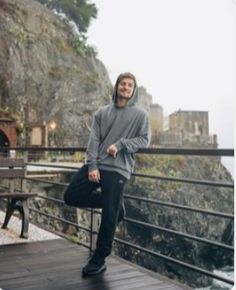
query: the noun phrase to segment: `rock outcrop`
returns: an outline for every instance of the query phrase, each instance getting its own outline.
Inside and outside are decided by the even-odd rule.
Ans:
[[[21,0],[0,0],[0,106],[9,107],[20,114],[23,122],[27,128],[34,122],[38,123],[55,119],[59,122],[57,146],[63,145],[82,146],[86,144],[89,132],[88,128],[91,122],[91,114],[102,104],[107,103],[110,97],[111,87],[111,82],[105,67],[101,61],[95,57],[95,53],[91,49],[85,55],[79,52],[74,44],[77,36],[72,31],[69,25],[39,3],[35,1]]]

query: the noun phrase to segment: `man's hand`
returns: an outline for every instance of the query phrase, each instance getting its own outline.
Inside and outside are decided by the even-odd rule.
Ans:
[[[89,181],[99,183],[100,179],[100,174],[99,170],[94,170],[88,173],[88,177]]]
[[[118,152],[118,150],[115,144],[110,145],[107,149],[107,152],[108,154],[113,156],[115,158]]]

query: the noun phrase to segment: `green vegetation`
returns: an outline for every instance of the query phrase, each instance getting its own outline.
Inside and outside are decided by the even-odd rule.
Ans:
[[[51,10],[55,9],[57,11],[61,13],[64,13],[68,18],[69,19],[74,21],[77,25],[80,32],[81,33],[86,33],[90,24],[92,18],[96,18],[97,16],[97,9],[94,3],[88,3],[88,1],[86,0],[37,0]]]
[[[87,39],[85,35],[87,31],[90,24],[92,18],[97,18],[97,9],[95,4],[91,3],[87,0],[37,0],[49,9],[51,10],[55,10],[59,13],[65,14],[68,20],[74,21],[77,26],[79,33],[72,36],[70,44],[75,52],[83,56],[84,57],[91,53],[96,55],[96,50],[92,47],[86,44]],[[56,44],[58,48],[71,52],[71,48],[67,44],[60,40],[58,40]]]
[[[33,43],[35,41],[32,35],[31,36],[28,32],[21,28],[17,27],[13,27],[8,30],[8,31],[14,38],[18,43],[27,44]]]
[[[179,177],[180,173],[180,169],[186,166],[187,161],[185,156],[178,156],[180,155],[174,156],[153,156],[142,154],[137,154],[135,158],[136,158],[136,170],[141,173],[144,173],[152,175],[156,175],[156,174],[169,176],[174,177]]]
[[[75,50],[75,51],[83,56],[85,56],[87,52],[86,39],[85,37],[81,36],[78,35],[77,37],[76,35],[72,41],[72,46]]]

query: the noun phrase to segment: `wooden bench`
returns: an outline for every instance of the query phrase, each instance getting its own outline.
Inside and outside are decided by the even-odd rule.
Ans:
[[[25,164],[23,159],[0,158],[0,179],[7,179],[9,183],[9,187],[6,191],[4,187],[4,191],[0,190],[0,198],[7,198],[7,203],[5,219],[2,228],[7,228],[10,219],[15,210],[19,211],[21,216],[22,222],[21,232],[20,237],[24,238],[28,238],[29,216],[28,202],[28,198],[34,197],[38,194],[30,192],[23,192],[23,188],[25,173]],[[20,187],[20,191],[15,190],[15,181],[19,181]]]

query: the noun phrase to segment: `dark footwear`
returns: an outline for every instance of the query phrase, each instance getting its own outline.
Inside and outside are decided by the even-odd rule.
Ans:
[[[117,221],[118,223],[122,221],[124,218],[126,214],[126,212],[125,207],[123,202],[120,207]]]
[[[95,252],[94,254],[87,264],[82,270],[82,274],[85,276],[96,275],[101,273],[102,272],[106,270],[105,258],[101,256],[97,253]]]

